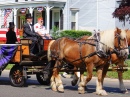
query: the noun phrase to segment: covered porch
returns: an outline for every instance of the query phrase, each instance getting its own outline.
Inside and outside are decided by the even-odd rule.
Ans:
[[[44,26],[45,26],[47,31],[50,32],[51,29],[55,26],[59,28],[59,29],[63,29],[63,14],[64,6],[66,2],[66,0],[44,0],[42,1],[37,1],[19,2],[0,4],[0,14],[1,12],[0,19],[0,27],[2,27],[4,19],[4,13],[5,9],[10,9],[12,10],[9,16],[10,19],[6,19],[8,20],[7,23],[7,25],[9,21],[10,22],[14,21],[15,24],[17,29],[22,29],[23,25],[26,21],[25,17],[26,13],[31,13],[33,17],[33,23],[31,24],[35,24],[37,22],[37,18],[39,17],[43,17],[44,21]],[[5,26],[8,27],[8,26],[9,25]]]

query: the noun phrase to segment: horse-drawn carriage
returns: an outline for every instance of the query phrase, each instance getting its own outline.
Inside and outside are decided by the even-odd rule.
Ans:
[[[10,59],[9,58],[7,63],[6,61],[6,65],[2,68],[4,69],[8,63],[9,64],[15,64],[11,69],[9,74],[10,80],[10,81],[12,85],[17,87],[22,86],[25,84],[27,78],[31,77],[27,75],[36,74],[36,77],[39,83],[43,85],[48,85],[50,82],[51,73],[48,68],[50,67],[46,67],[51,65],[48,65],[47,56],[47,49],[48,45],[51,40],[43,40],[43,44],[45,45],[41,45],[43,49],[39,52],[38,53],[38,54],[34,56],[35,55],[30,55],[29,46],[30,48],[31,40],[29,39],[21,39],[19,44],[0,44],[3,48],[7,48],[11,47],[10,48],[13,46],[14,48],[15,46],[14,53]],[[2,52],[4,53],[7,51],[5,50]],[[7,53],[11,53],[10,51]],[[5,56],[4,54],[3,56]]]
[[[10,71],[10,80],[12,85],[15,86],[22,86],[24,85],[26,80],[29,76],[27,75],[32,74],[36,74],[37,79],[40,84],[48,85],[51,81],[51,87],[53,91],[55,91],[64,92],[64,88],[62,82],[60,78],[59,73],[60,72],[62,67],[66,65],[71,67],[72,65],[73,71],[75,73],[79,70],[81,74],[80,77],[80,81],[78,86],[78,90],[80,94],[85,93],[85,87],[87,83],[91,80],[92,76],[92,73],[94,66],[97,70],[98,78],[97,82],[96,93],[99,95],[108,95],[102,87],[104,78],[108,70],[109,64],[113,63],[117,65],[117,70],[119,66],[119,72],[124,65],[124,61],[127,57],[129,53],[128,52],[128,46],[126,36],[126,31],[117,28],[112,30],[101,32],[100,35],[95,37],[94,35],[88,38],[88,37],[84,39],[82,37],[78,40],[74,40],[69,38],[64,37],[56,40],[55,41],[47,40],[43,40],[42,50],[43,51],[38,53],[37,56],[30,55],[29,48],[30,43],[31,45],[31,40],[26,39],[22,39],[20,40],[20,44],[17,45],[17,49],[13,57],[9,62],[9,63],[13,63],[15,64],[11,70]],[[120,80],[120,88],[125,91],[127,91],[126,90],[123,84],[123,80],[121,78]],[[86,80],[84,80],[83,75],[85,69],[88,73]],[[72,81],[73,85],[75,85],[78,79],[78,76],[77,79],[76,79]],[[97,40],[97,37],[101,39],[101,41]],[[68,71],[65,68],[64,71]],[[49,48],[48,46],[49,43]],[[122,70],[121,73],[122,75]]]

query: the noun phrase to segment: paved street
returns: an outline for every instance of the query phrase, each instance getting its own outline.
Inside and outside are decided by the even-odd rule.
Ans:
[[[43,86],[38,83],[35,77],[35,75],[31,76],[31,78],[27,80],[27,85],[29,86],[25,87],[14,87],[10,85],[8,74],[10,72],[6,71],[3,71],[2,76],[0,78],[0,97],[99,97],[99,96],[95,94],[95,82],[96,78],[93,78],[89,83],[87,89],[89,91],[84,94],[78,94],[77,90],[77,86],[73,87],[72,85],[71,87],[71,78],[62,78],[64,85],[65,89],[65,93],[61,93],[55,92],[52,91],[49,86]],[[130,97],[130,81],[125,81],[125,85],[127,88],[129,92],[128,94],[124,94],[120,93],[120,91],[118,87],[118,80],[115,80],[105,79],[104,87],[106,91],[107,89],[108,95],[107,97]]]

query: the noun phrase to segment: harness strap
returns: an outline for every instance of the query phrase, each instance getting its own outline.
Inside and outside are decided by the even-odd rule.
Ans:
[[[85,61],[82,57],[82,51],[81,53],[82,47],[82,43],[80,42],[79,44],[79,48],[80,58],[82,62],[82,63],[85,67],[85,64],[86,66]]]

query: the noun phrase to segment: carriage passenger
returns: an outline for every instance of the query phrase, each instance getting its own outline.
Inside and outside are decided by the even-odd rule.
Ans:
[[[34,52],[34,48],[37,42],[37,36],[38,36],[34,31],[33,27],[32,26],[32,18],[31,14],[26,14],[26,17],[27,23],[24,24],[23,31],[23,37],[26,38],[33,40],[32,41],[32,43],[30,47],[30,53],[31,51],[30,55],[35,55],[33,54]]]
[[[34,31],[39,34],[40,37],[41,35],[42,39],[52,39],[49,33],[46,31],[45,26],[43,26],[43,21],[44,23],[43,18],[42,19],[41,17],[37,19],[37,22],[34,26]]]
[[[14,26],[15,28],[14,22],[9,22],[9,29],[7,33],[6,34],[6,44],[13,44],[17,43],[17,39],[16,34],[14,31]]]

